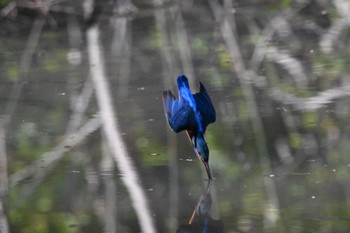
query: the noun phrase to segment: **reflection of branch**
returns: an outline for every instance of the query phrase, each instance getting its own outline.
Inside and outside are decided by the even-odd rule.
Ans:
[[[70,119],[66,127],[64,138],[67,138],[75,132],[76,132],[81,124],[83,116],[87,108],[91,98],[93,92],[93,88],[91,79],[87,79],[80,94],[76,97],[72,97],[71,102],[72,109],[73,111],[71,115]],[[22,200],[24,195],[29,196],[44,179],[54,167],[58,162],[63,155],[63,154],[55,154],[56,159],[45,159],[47,161],[45,169],[38,169],[34,174],[32,178],[32,182],[25,185],[22,190]],[[68,32],[70,44],[73,48],[78,46],[79,41],[81,41],[81,37],[78,26],[73,22],[76,22],[72,19],[68,25]],[[79,62],[74,62],[72,63],[78,66]],[[72,79],[68,79],[72,82]],[[52,162],[47,162],[50,160]]]
[[[21,58],[19,69],[20,69],[20,79],[13,87],[10,93],[9,100],[10,100],[6,105],[4,109],[4,114],[3,112],[5,118],[3,123],[5,128],[10,121],[11,117],[15,110],[17,105],[18,99],[20,95],[22,88],[23,84],[26,80],[28,71],[31,64],[32,56],[37,46],[41,32],[43,26],[45,21],[42,17],[38,17],[34,22],[27,42],[26,47]]]
[[[82,141],[89,135],[100,127],[101,121],[100,117],[101,116],[97,115],[91,119],[82,126],[78,131],[67,136],[60,144],[55,147],[49,152],[47,152],[40,156],[41,159],[36,161],[32,164],[10,176],[9,181],[9,186],[12,187],[21,181],[25,179],[30,177],[43,167],[52,166],[52,164],[62,157],[64,153],[72,149],[76,145]]]
[[[289,8],[285,10],[272,19],[268,25],[261,31],[259,39],[254,49],[252,57],[250,63],[250,68],[256,72],[261,64],[266,55],[267,59],[268,59],[273,61],[280,65],[289,72],[294,79],[297,86],[302,87],[307,83],[307,77],[304,72],[301,64],[298,60],[294,58],[287,52],[281,51],[276,48],[269,45],[268,43],[271,39],[275,33],[280,34],[285,37],[290,35],[290,27],[287,20],[291,18],[307,4],[305,3],[300,3],[297,7],[293,8]],[[256,79],[252,79],[253,83]]]
[[[176,64],[173,55],[174,54],[172,48],[170,40],[170,36],[167,30],[166,25],[167,20],[166,19],[166,13],[165,9],[160,9],[155,12],[155,17],[156,21],[157,29],[159,33],[159,37],[162,44],[161,49],[163,73],[164,81],[165,81],[165,85],[170,86],[172,85],[172,78],[176,76],[177,70]],[[162,0],[153,0],[155,6],[160,5],[162,4]]]
[[[114,112],[110,93],[108,88],[108,84],[105,75],[102,50],[99,39],[99,31],[96,25],[92,25],[87,31],[87,42],[91,76],[94,84],[98,103],[101,112],[102,124],[107,141],[114,159],[122,175],[122,180],[126,187],[130,195],[131,200],[139,220],[141,231],[147,233],[153,233],[155,230],[151,217],[150,211],[147,204],[145,195],[139,184],[139,178],[128,156],[125,145],[121,137],[119,128],[116,122],[116,118]]]
[[[190,82],[193,86],[194,82],[196,79],[192,62],[192,58],[191,49],[189,42],[188,36],[186,30],[184,21],[180,7],[179,2],[176,7],[170,9],[173,15],[173,18],[175,18],[176,33],[178,40],[178,46],[182,65],[183,73],[190,77]]]
[[[293,77],[295,81],[297,86],[301,87],[305,87],[305,84],[307,84],[307,78],[303,70],[302,66],[300,62],[285,51],[279,50],[275,47],[271,46],[269,46],[267,50],[267,51],[266,55],[268,59],[273,61],[280,65],[289,72],[289,74]]]
[[[242,88],[244,97],[247,103],[250,108],[250,115],[253,122],[253,128],[256,134],[259,135],[263,132],[262,124],[260,118],[258,114],[257,105],[254,98],[254,93],[252,87],[249,82],[249,74],[245,67],[240,51],[238,43],[235,36],[234,31],[235,26],[234,21],[229,15],[231,15],[230,13],[226,13],[217,1],[212,1],[208,0],[213,12],[215,17],[220,23],[220,27],[221,31],[229,52],[232,61],[232,65],[240,81]],[[266,152],[265,144],[264,140],[264,136],[259,136],[256,138],[262,141],[257,142],[260,152],[262,153]]]
[[[7,194],[9,184],[7,170],[6,145],[5,141],[6,135],[6,129],[17,106],[18,101],[23,85],[26,80],[26,76],[28,72],[31,62],[32,56],[37,46],[41,32],[43,26],[45,21],[42,17],[37,17],[34,22],[29,36],[27,41],[26,46],[21,58],[19,69],[20,76],[20,80],[16,83],[15,83],[10,92],[9,100],[4,107],[4,111],[0,117],[0,129],[1,133],[0,138],[0,189],[0,232],[8,233],[8,228],[7,219],[5,213],[4,199]],[[11,6],[10,4],[7,6]]]
[[[279,30],[278,21],[289,19],[292,17],[305,6],[306,2],[301,4],[297,8],[291,9],[287,9],[277,16],[262,30],[260,38],[255,47],[250,63],[250,67],[256,72],[265,57],[282,65],[294,77],[297,82],[296,83],[304,84],[307,79],[299,62],[288,54],[281,51],[274,47],[269,46],[267,42],[271,39],[274,33]],[[317,96],[306,98],[299,98],[292,94],[286,93],[276,88],[272,88],[267,91],[272,99],[283,104],[292,105],[295,109],[302,110],[314,110],[322,107],[335,99],[350,95],[350,86],[343,86],[343,87],[331,89],[321,92]],[[321,40],[320,45],[323,51],[328,52],[332,43],[338,38],[341,31],[344,27],[344,24],[348,22],[344,19],[340,19],[341,22],[336,21],[332,26],[328,33],[325,34]],[[256,86],[260,86],[253,77],[252,80]]]
[[[172,1],[167,1],[162,4],[157,4],[153,7],[145,7],[141,10],[137,9],[136,7],[130,8],[123,12],[115,12],[109,9],[104,9],[101,13],[101,19],[110,19],[111,16],[116,17],[125,18],[123,17],[134,18],[148,18],[154,15],[157,11],[170,8],[176,4]],[[79,16],[83,16],[80,11],[75,8],[76,7],[60,4],[55,4],[50,6],[48,10],[51,12],[55,12],[64,14],[69,15]],[[4,17],[13,10],[15,7],[20,8],[25,8],[34,10],[38,10],[38,5],[34,4],[28,4],[23,1],[16,1],[16,5],[9,4],[5,7],[9,7],[4,11],[0,11],[0,17]]]
[[[179,177],[177,154],[177,141],[176,137],[173,137],[172,132],[167,126],[166,129],[166,140],[167,142],[166,153],[168,157],[169,181],[169,194],[168,219],[170,220],[168,226],[168,232],[175,232],[176,228],[178,224],[177,219],[179,211],[179,188],[178,175]],[[176,74],[176,70],[174,66],[174,54],[171,48],[170,36],[167,30],[166,9],[161,9],[157,11],[156,10],[155,15],[156,23],[161,43],[161,55],[163,78],[164,89],[172,85],[172,81]],[[163,4],[164,1],[160,0],[153,0],[154,5],[158,5]]]
[[[349,11],[350,9],[350,5],[349,1],[338,0],[334,0],[333,2],[337,11],[337,12],[340,17],[339,19],[335,19],[327,33],[325,33],[322,37],[320,41],[320,46],[323,52],[327,53],[331,53],[333,49],[333,45],[337,43],[339,41],[338,39],[341,35],[342,32],[349,26],[350,22],[350,15]]]
[[[89,78],[86,80],[80,95],[75,98],[77,99],[72,100],[73,104],[74,104],[73,108],[73,112],[69,121],[66,128],[66,135],[67,135],[77,130],[82,121],[85,112],[88,107],[88,105],[90,102],[93,92],[93,88],[91,78]]]
[[[325,106],[325,105],[330,103],[334,100],[343,97],[350,96],[350,85],[346,85],[341,87],[329,89],[325,91],[321,92],[317,95],[312,97],[306,98],[300,98],[293,95],[283,92],[278,89],[271,89],[269,92],[271,97],[275,100],[284,104],[292,105],[295,109],[300,110],[315,110]]]
[[[115,233],[117,224],[116,220],[117,194],[117,188],[115,184],[114,173],[114,167],[113,158],[110,152],[110,150],[106,142],[105,134],[102,133],[102,157],[99,167],[95,165],[95,162],[92,156],[87,156],[84,160],[84,172],[85,178],[90,195],[94,197],[92,206],[94,207],[95,213],[98,217],[101,223],[104,223],[104,233]],[[103,192],[102,194],[101,186],[103,186]]]
[[[256,71],[260,65],[265,56],[266,50],[268,47],[268,40],[269,42],[276,31],[280,30],[280,27],[282,27],[285,25],[278,22],[285,21],[286,21],[292,17],[309,2],[305,2],[298,5],[298,7],[294,8],[289,8],[283,11],[271,20],[270,22],[262,31],[258,41],[256,44],[250,63],[251,63],[251,68]]]
[[[4,206],[8,189],[8,182],[7,163],[6,147],[5,138],[6,140],[5,134],[6,136],[4,125],[4,119],[0,119],[0,232],[3,233],[7,233],[9,232],[8,228],[8,224]]]
[[[15,9],[17,5],[15,1],[12,1],[10,2],[4,7],[0,10],[0,17],[5,17],[10,14],[14,9],[15,11]]]
[[[105,233],[112,233],[116,232],[117,223],[116,220],[116,211],[117,195],[117,191],[116,187],[115,180],[111,174],[108,174],[114,170],[113,158],[109,147],[106,139],[104,134],[103,138],[102,149],[102,160],[100,164],[100,170],[104,173],[108,173],[103,178],[102,177],[105,189],[104,206],[105,211],[104,211],[102,220],[105,222]]]
[[[284,18],[279,16],[272,20],[269,27],[268,27],[262,32],[264,33],[261,39],[260,39],[255,47],[251,62],[251,68],[255,71],[257,70],[260,64],[266,55],[267,59],[276,63],[280,65],[291,75],[294,80],[295,84],[299,87],[304,87],[307,83],[307,77],[303,70],[302,64],[296,59],[291,56],[291,54],[286,51],[281,50],[273,46],[268,45],[266,41],[270,40],[275,31],[279,32],[279,28],[283,26],[289,28],[289,26]],[[286,22],[280,26],[281,23],[276,21]],[[274,26],[277,24],[279,26]]]
[[[116,61],[116,66],[113,70],[113,72],[118,79],[118,83],[117,90],[118,98],[126,98],[128,94],[128,87],[130,76],[131,53],[132,41],[130,21],[129,17],[116,17],[112,16],[111,23],[113,27],[113,38],[111,47],[113,56]],[[131,9],[136,7],[131,4],[130,0],[126,0],[122,1],[118,1],[116,5],[115,12],[124,12],[131,8]]]
[[[346,20],[341,18],[334,21],[331,26],[327,33],[325,33],[322,37],[320,41],[320,47],[323,52],[328,53],[328,54],[332,52],[333,48],[333,45],[339,41],[338,39],[342,32],[346,29],[349,24]]]
[[[38,1],[17,1],[17,7],[20,8],[26,8],[34,10],[38,10],[40,8],[45,8],[51,12],[55,12],[68,14],[77,15],[76,9],[73,7],[56,4],[51,5],[47,6],[49,5],[43,1],[43,5],[39,5],[34,2],[36,2]]]
[[[8,189],[8,181],[7,164],[6,145],[6,141],[5,143],[6,138],[6,134],[4,126],[4,119],[0,118],[0,200],[5,196],[6,196]]]
[[[250,79],[249,74],[245,67],[243,60],[235,34],[236,24],[235,26],[235,21],[230,10],[232,9],[232,2],[226,0],[224,9],[217,0],[207,0],[213,12],[216,19],[220,24],[221,33],[228,49],[232,62],[232,66],[236,73],[240,81],[246,103],[249,107],[253,130],[256,138],[256,145],[260,154],[259,164],[263,173],[269,174],[271,171],[271,165],[267,158],[267,152],[265,136],[261,120],[258,113],[257,104],[254,97],[253,89],[248,80]],[[274,180],[264,178],[265,191],[267,195],[267,204],[265,210],[265,214],[264,218],[266,228],[275,227],[276,221],[279,215],[279,202],[275,185]]]
[[[8,233],[9,231],[8,223],[7,221],[7,217],[5,213],[5,210],[4,205],[2,201],[0,201],[0,232],[3,233]]]
[[[87,108],[91,98],[93,90],[91,79],[87,79],[82,90],[80,95],[74,100],[73,112],[67,125],[65,134],[63,138],[68,138],[72,135],[77,131],[82,121],[83,116]],[[23,187],[22,194],[25,196],[29,196],[35,189],[44,179],[54,167],[66,151],[62,151],[62,154],[57,153],[54,157],[54,159],[41,157],[43,158],[40,159],[45,160],[46,164],[45,165],[45,169],[36,170],[32,178],[32,182],[27,184]],[[100,124],[98,124],[96,129],[97,130]],[[23,200],[23,195],[22,198]]]

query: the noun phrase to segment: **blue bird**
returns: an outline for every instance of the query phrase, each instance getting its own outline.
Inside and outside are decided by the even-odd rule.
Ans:
[[[166,118],[172,130],[177,133],[181,131],[186,130],[188,136],[191,142],[192,146],[198,157],[203,163],[207,172],[209,180],[212,177],[208,161],[209,161],[209,150],[204,137],[207,126],[211,123],[215,122],[216,118],[216,113],[210,98],[203,84],[200,81],[200,93],[192,94],[190,90],[187,77],[183,75],[177,77],[178,94],[179,98],[177,100],[170,90],[163,91],[163,102]]]

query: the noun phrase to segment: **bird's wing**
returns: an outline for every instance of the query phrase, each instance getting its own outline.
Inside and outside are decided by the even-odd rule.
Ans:
[[[200,81],[200,92],[193,95],[197,106],[198,111],[201,113],[202,118],[202,122],[204,129],[211,123],[215,122],[216,118],[216,112],[209,96],[203,84]]]
[[[163,92],[163,102],[165,113],[167,119],[169,124],[173,131],[177,133],[183,130],[194,130],[195,126],[195,122],[194,113],[193,111],[187,102],[183,99],[176,99],[175,97],[170,90],[168,90]]]

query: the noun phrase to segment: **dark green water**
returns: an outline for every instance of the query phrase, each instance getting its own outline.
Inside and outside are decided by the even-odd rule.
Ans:
[[[209,227],[209,232],[283,232],[287,233],[332,232],[350,232],[350,145],[349,117],[350,113],[349,44],[349,13],[342,9],[350,6],[345,2],[304,1],[299,3],[292,1],[207,1],[172,1],[160,4],[155,1],[124,1],[115,4],[111,1],[100,1],[94,16],[84,20],[80,1],[53,2],[48,11],[29,2],[19,3],[9,13],[2,7],[3,17],[0,22],[0,130],[1,134],[0,157],[0,232],[57,232],[203,232],[203,226]],[[209,184],[203,166],[194,153],[185,133],[174,134],[169,128],[165,120],[162,103],[162,90],[169,89],[176,93],[175,79],[181,73],[188,75],[193,90],[198,90],[198,80],[205,84],[217,112],[217,121],[209,126],[205,135],[210,149],[210,165],[215,179]],[[98,30],[102,65],[111,100],[116,128],[104,119],[96,79],[91,79],[91,71],[97,63],[91,64],[91,39],[88,32],[97,26]],[[118,137],[110,142],[105,129],[111,128]],[[197,205],[202,210],[190,219]]]

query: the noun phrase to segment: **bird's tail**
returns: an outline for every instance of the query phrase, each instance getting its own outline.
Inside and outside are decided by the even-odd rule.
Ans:
[[[171,118],[173,102],[175,101],[175,97],[170,90],[167,90],[163,92],[163,103],[165,114],[165,115],[168,121]]]

